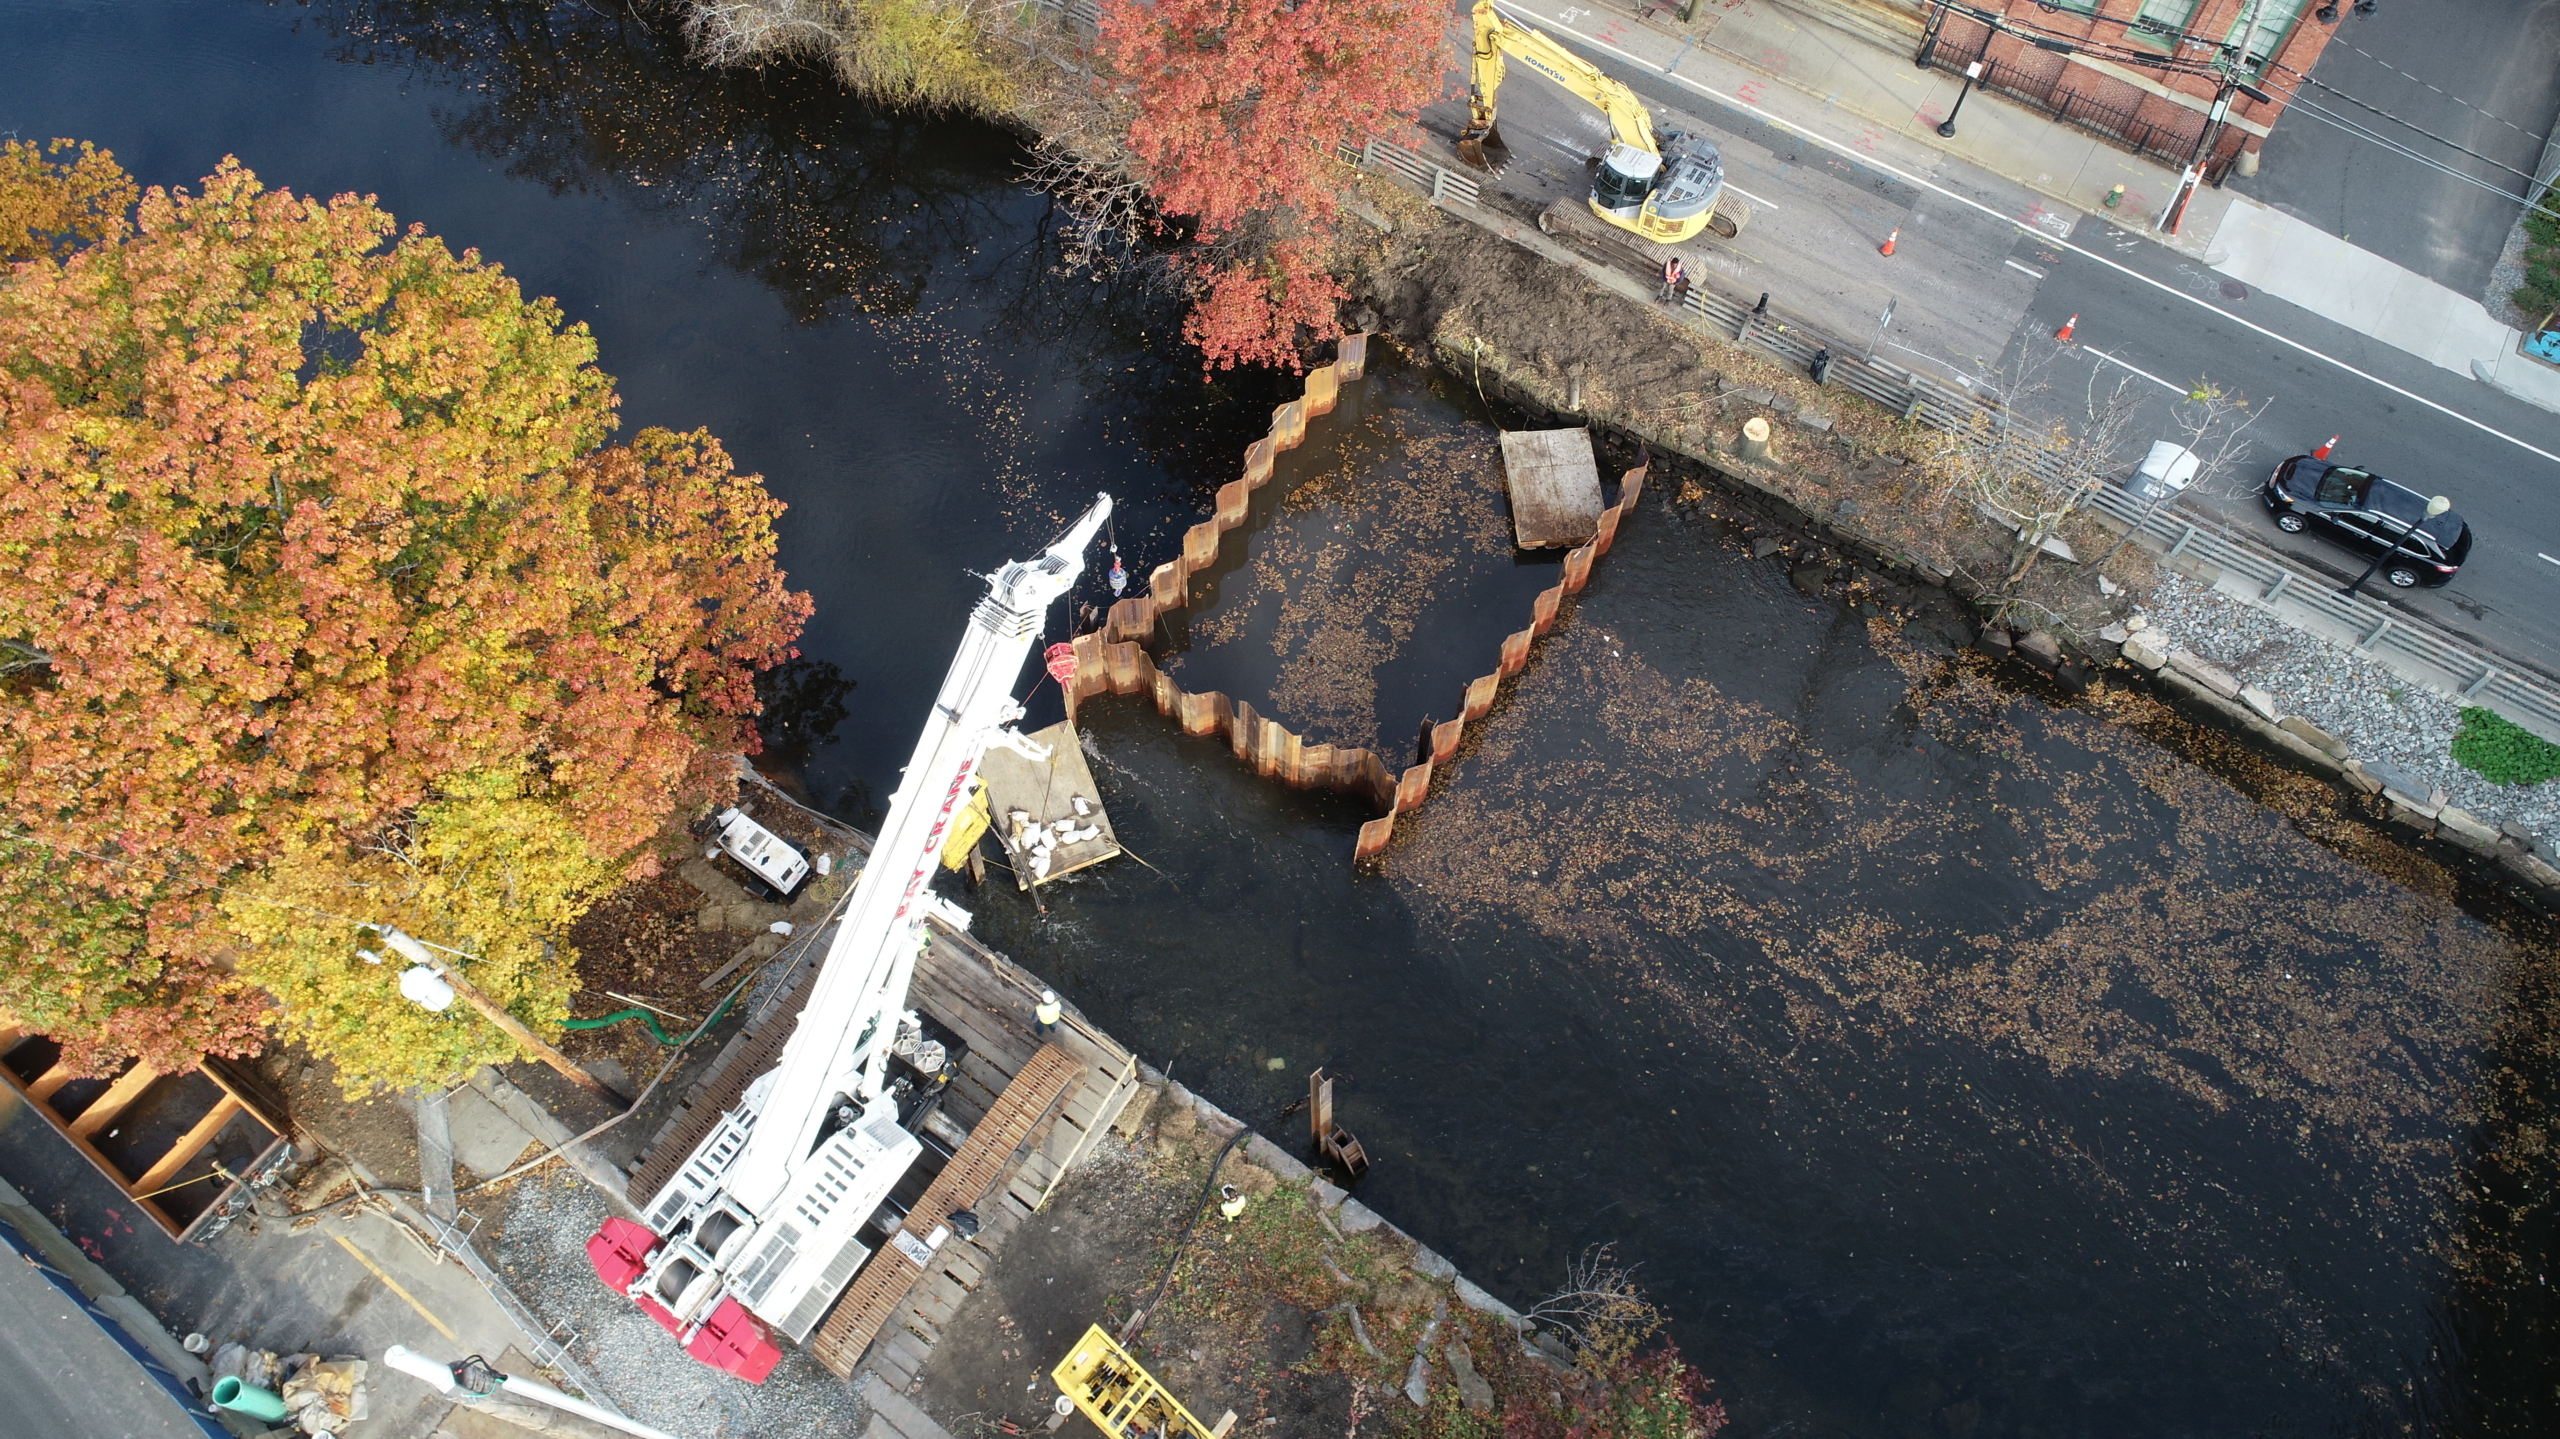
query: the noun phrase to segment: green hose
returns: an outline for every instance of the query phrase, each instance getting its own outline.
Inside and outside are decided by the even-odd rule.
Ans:
[[[687,1041],[683,1038],[671,1037],[660,1025],[654,1013],[646,1008],[632,1007],[596,1019],[566,1019],[562,1021],[562,1028],[574,1030],[595,1030],[635,1018],[643,1021],[657,1041],[665,1047],[679,1047]],[[724,1016],[744,987],[740,986],[731,993],[696,1032],[705,1032]]]

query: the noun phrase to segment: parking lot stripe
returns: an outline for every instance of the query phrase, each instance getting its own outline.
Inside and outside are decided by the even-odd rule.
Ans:
[[[412,1307],[449,1341],[459,1342],[457,1334],[373,1260],[362,1252],[345,1235],[336,1235],[336,1241],[387,1287]]]

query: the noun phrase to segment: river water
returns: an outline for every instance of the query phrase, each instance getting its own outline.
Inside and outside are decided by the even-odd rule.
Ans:
[[[1943,657],[1873,604],[1798,592],[1725,521],[1659,483],[1570,615],[1373,873],[1351,871],[1352,803],[1277,789],[1131,700],[1094,701],[1083,719],[1112,818],[1136,855],[1050,889],[1045,915],[998,886],[968,897],[984,931],[1151,1059],[1242,1115],[1273,1116],[1319,1062],[1346,1075],[1342,1115],[1379,1161],[1362,1195],[1515,1303],[1553,1286],[1568,1255],[1605,1241],[1635,1262],[1747,1435],[2550,1433],[2551,935],[2460,874],[2392,847],[2315,786],[2192,733],[2137,695],[2062,700]],[[997,131],[867,112],[805,75],[710,76],[681,63],[658,16],[577,4],[0,3],[0,132],[96,139],[147,183],[189,183],[231,152],[278,186],[376,192],[400,218],[482,251],[595,330],[630,423],[710,427],[787,502],[782,561],[819,602],[802,665],[777,688],[779,743],[819,800],[860,819],[887,794],[983,569],[1033,550],[1099,487],[1123,500],[1114,537],[1137,575],[1168,556],[1294,382],[1259,374],[1206,383],[1170,340],[1177,312],[1144,277],[1059,274],[1056,220]],[[1554,566],[1509,555],[1488,479],[1493,413],[1465,386],[1388,360],[1288,460],[1168,663],[1186,686],[1225,689],[1320,739],[1375,745],[1400,767],[1422,717],[1445,718]]]

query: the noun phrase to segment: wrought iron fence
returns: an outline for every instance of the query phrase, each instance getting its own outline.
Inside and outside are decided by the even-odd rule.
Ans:
[[[1920,58],[1933,67],[1960,75],[1974,62],[1984,67],[1976,86],[2006,94],[2053,118],[2112,141],[2131,150],[2181,168],[2187,165],[2206,124],[2205,116],[2182,111],[2180,120],[2166,125],[2139,120],[2137,113],[2104,103],[2064,83],[2069,66],[2052,78],[2040,77],[1987,55],[1992,32],[1985,30],[1977,42],[1950,44],[1944,35],[1923,47]]]

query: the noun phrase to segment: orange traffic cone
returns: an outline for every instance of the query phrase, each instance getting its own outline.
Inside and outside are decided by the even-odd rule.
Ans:
[[[2078,317],[2076,313],[2057,331],[2056,337],[2058,341],[2069,342],[2073,340]]]
[[[2335,445],[2341,436],[2333,435],[2330,440],[2316,448],[2313,452],[2313,458],[2325,460],[2329,458]]]
[[[1880,247],[1880,254],[1889,257],[1894,254],[1898,240],[1899,231],[1897,227],[1892,230],[1887,239]]]

